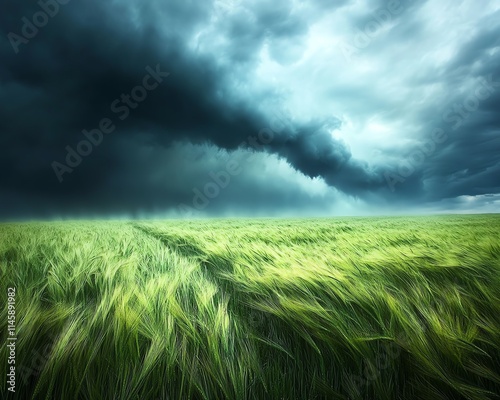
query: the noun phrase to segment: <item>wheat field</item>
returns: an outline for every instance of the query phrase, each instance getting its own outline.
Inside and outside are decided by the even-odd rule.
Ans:
[[[0,368],[2,393],[18,399],[277,399],[492,399],[500,397],[500,215],[306,219],[254,219],[170,221],[85,221],[14,223],[0,225],[0,296],[3,302],[0,317]],[[16,393],[7,392],[7,292],[13,286],[16,291]]]

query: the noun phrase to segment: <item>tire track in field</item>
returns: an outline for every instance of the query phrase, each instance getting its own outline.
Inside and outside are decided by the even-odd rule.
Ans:
[[[215,260],[208,261],[210,254],[205,251],[201,246],[196,243],[196,239],[192,238],[186,238],[176,235],[170,235],[167,233],[160,233],[146,227],[136,222],[130,224],[142,233],[154,239],[159,241],[166,247],[180,256],[198,264],[206,280],[214,282],[223,296],[229,299],[228,305],[231,309],[233,316],[237,318],[240,322],[248,325],[250,329],[261,329],[266,323],[267,316],[261,311],[256,309],[249,305],[250,303],[247,293],[240,293],[233,283],[224,278],[219,275],[218,270],[231,271],[231,266],[227,264],[227,260],[213,261]]]
[[[231,270],[231,266],[224,260],[215,260],[207,261],[213,256],[203,249],[203,247],[197,243],[196,239],[192,237],[185,237],[178,235],[172,235],[162,232],[157,232],[139,223],[131,223],[131,225],[142,233],[160,242],[164,246],[181,257],[198,264],[202,272],[206,278],[214,282],[220,289],[224,295],[230,295],[234,294],[235,290],[228,281],[220,276],[217,271],[219,269]],[[235,296],[227,296],[231,298]]]
[[[175,236],[169,236],[165,234],[155,232],[143,226],[139,223],[131,223],[132,226],[146,235],[161,242],[165,247],[167,247],[181,256],[185,258],[198,258],[206,255],[203,249],[191,240],[185,239],[181,237]]]
[[[153,239],[158,241],[164,246],[174,253],[192,263],[196,263],[199,267],[201,273],[204,279],[213,283],[218,289],[221,296],[229,299],[229,304],[235,303],[234,289],[230,287],[229,283],[223,279],[215,272],[209,266],[206,261],[208,254],[197,244],[195,239],[191,238],[185,238],[181,236],[157,232],[139,223],[134,222],[129,224],[142,233]]]
[[[196,243],[196,239],[189,237],[186,238],[178,235],[170,235],[166,233],[155,232],[154,229],[149,229],[139,223],[130,223],[133,227],[149,237],[158,241],[164,246],[181,257],[198,264],[202,272],[206,279],[212,281],[219,288],[223,295],[228,295],[234,292],[229,286],[227,281],[223,279],[208,265],[207,260],[209,255],[201,246]],[[233,296],[227,296],[231,298]]]

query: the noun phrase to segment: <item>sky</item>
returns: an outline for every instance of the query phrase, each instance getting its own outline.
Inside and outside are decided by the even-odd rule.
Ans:
[[[48,0],[32,1],[4,0],[0,18],[0,220],[68,218],[175,218],[251,216],[279,217],[500,212],[500,1],[482,0],[274,0],[201,0],[107,0]]]

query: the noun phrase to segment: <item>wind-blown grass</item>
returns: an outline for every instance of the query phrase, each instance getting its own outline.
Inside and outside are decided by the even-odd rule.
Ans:
[[[500,215],[431,217],[294,220],[212,220],[198,221],[37,223],[0,225],[0,297],[7,298],[7,287],[17,287],[17,385],[15,398],[88,399],[491,399],[500,393]],[[0,374],[7,376],[6,339],[7,307],[3,307],[0,316]],[[4,378],[0,387],[7,394]]]

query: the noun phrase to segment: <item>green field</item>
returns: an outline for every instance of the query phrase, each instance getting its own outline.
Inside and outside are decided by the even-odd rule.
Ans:
[[[0,352],[1,394],[6,398],[31,399],[234,399],[494,399],[500,392],[500,215],[315,219],[311,220],[236,220],[21,223],[0,225],[0,337],[2,346]],[[7,288],[16,287],[16,394],[7,392]]]

